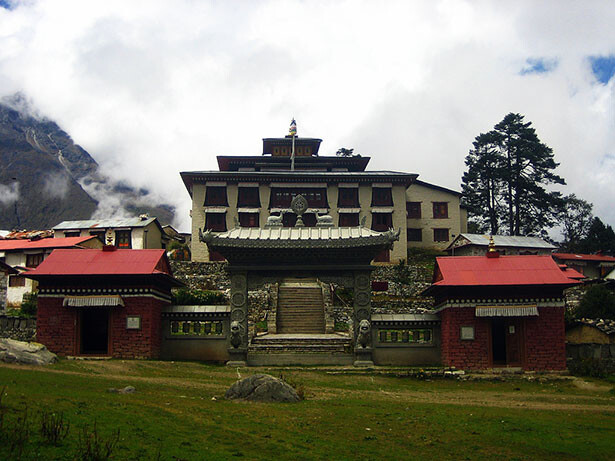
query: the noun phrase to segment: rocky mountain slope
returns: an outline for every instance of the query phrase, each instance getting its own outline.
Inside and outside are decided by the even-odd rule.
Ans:
[[[101,218],[109,218],[108,212],[98,208],[102,198],[115,204],[113,213],[126,216],[147,213],[158,218],[163,224],[171,223],[175,209],[169,205],[148,203],[148,190],[137,190],[102,175],[96,161],[54,122],[46,118],[38,116],[22,95],[18,94],[0,101],[0,229],[34,229],[49,228],[64,220],[88,219],[96,214]]]

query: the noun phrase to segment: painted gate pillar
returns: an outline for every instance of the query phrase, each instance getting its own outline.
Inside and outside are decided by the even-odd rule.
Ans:
[[[354,365],[361,367],[373,366],[372,353],[371,324],[371,283],[369,271],[358,271],[354,273],[354,308],[353,317],[354,347],[355,358]]]
[[[231,276],[231,286],[230,299],[231,303],[230,322],[230,327],[228,348],[230,359],[227,363],[228,366],[247,366],[248,336],[248,294],[247,273],[243,272],[234,272]]]

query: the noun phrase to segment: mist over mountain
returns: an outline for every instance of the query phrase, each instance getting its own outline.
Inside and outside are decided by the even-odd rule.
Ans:
[[[174,216],[174,207],[166,204],[153,203],[146,189],[137,189],[103,175],[97,163],[88,152],[78,145],[54,122],[38,113],[23,95],[19,93],[0,100],[0,229],[35,229],[50,228],[64,220],[134,216],[143,213],[158,217],[162,224],[170,223]]]

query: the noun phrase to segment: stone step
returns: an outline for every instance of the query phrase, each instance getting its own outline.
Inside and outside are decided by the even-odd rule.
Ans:
[[[328,334],[300,335],[290,334],[267,334],[262,336],[258,336],[252,339],[252,344],[267,345],[304,344],[350,344],[351,340],[348,335]]]
[[[282,353],[286,353],[290,352],[297,353],[345,353],[346,351],[344,345],[326,344],[315,344],[311,345],[250,345],[249,351],[253,352]]]
[[[308,353],[274,353],[276,354],[252,352],[248,351],[248,364],[252,366],[309,365],[324,365],[345,366],[352,365],[354,361],[354,354],[340,353],[320,353],[316,352]]]

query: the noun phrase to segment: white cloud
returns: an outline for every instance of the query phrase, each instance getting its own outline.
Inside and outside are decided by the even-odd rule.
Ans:
[[[43,191],[49,196],[59,198],[64,198],[68,192],[69,186],[69,179],[65,173],[62,172],[58,173],[52,173],[45,176],[43,180]]]
[[[216,168],[215,155],[261,154],[260,138],[285,134],[291,117],[297,118],[300,135],[322,137],[322,154],[333,154],[341,145],[372,157],[372,169],[394,169],[419,173],[422,179],[458,189],[464,166],[463,160],[476,134],[489,130],[509,112],[520,112],[533,122],[542,140],[554,148],[560,173],[569,183],[564,190],[594,202],[596,214],[615,225],[615,213],[609,198],[615,196],[614,161],[613,80],[607,86],[596,83],[587,56],[615,54],[615,11],[608,2],[387,1],[337,1],[129,2],[111,1],[85,2],[75,1],[23,1],[14,11],[0,10],[0,88],[6,93],[22,89],[44,114],[55,120],[102,165],[103,172],[138,187],[145,187],[177,206],[181,230],[188,230],[189,197],[177,172]],[[519,75],[530,57],[558,62],[549,72]]]
[[[3,184],[0,184],[0,202],[4,205],[10,205],[19,199],[19,182],[13,182],[7,185]]]

